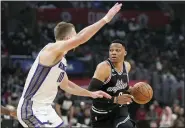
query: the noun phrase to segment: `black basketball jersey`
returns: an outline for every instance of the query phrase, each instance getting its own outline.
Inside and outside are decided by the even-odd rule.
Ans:
[[[108,58],[106,61],[110,66],[111,68],[111,73],[109,77],[104,83],[104,84],[101,89],[103,91],[111,95],[112,96],[118,96],[123,94],[127,91],[129,87],[128,82],[129,82],[128,73],[124,62],[123,65],[123,70],[120,72],[117,71],[112,63]],[[93,102],[92,110],[95,112],[104,114],[115,110],[120,111],[122,111],[123,115],[127,116],[128,114],[128,110],[127,105],[121,105],[106,103],[102,103],[95,100],[97,99],[94,99]]]

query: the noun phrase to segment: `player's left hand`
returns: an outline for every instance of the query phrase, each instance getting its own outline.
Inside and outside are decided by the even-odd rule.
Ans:
[[[101,91],[94,91],[96,92],[91,92],[91,97],[95,99],[96,98],[103,98],[104,97],[110,99],[112,98],[110,95],[105,92]]]

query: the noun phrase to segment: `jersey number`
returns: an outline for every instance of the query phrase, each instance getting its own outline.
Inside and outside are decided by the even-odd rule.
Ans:
[[[64,77],[64,72],[61,72],[57,80],[57,82],[61,82]]]

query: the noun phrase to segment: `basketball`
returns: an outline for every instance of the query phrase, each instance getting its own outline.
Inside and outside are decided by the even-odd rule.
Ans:
[[[145,104],[147,103],[152,99],[153,95],[153,91],[150,85],[144,82],[139,82],[135,84],[132,89],[131,94],[133,97],[134,95],[134,101],[139,104]]]

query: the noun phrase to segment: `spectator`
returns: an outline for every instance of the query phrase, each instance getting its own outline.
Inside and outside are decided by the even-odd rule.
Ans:
[[[134,18],[132,18],[128,25],[129,26],[129,30],[133,32],[138,31],[140,28],[139,24],[136,23],[136,19]]]
[[[58,97],[58,99],[56,105],[56,111],[61,118],[62,118],[64,122],[64,126],[65,125],[71,124],[71,121],[74,115],[74,109],[73,104],[74,106],[74,101],[72,95],[66,92],[65,93],[63,97]]]
[[[180,108],[180,111],[179,111],[177,119],[174,121],[173,128],[181,128],[185,127],[184,114],[184,108]]]
[[[157,122],[159,125],[160,119],[160,118],[162,114],[163,111],[158,102],[158,101],[155,100],[153,103],[154,105],[155,111],[157,114],[158,117],[157,120],[158,118]]]
[[[136,120],[145,120],[146,118],[146,111],[144,107],[144,105],[140,105],[140,108],[137,110],[136,115]]]
[[[157,125],[158,116],[156,112],[153,104],[151,105],[150,105],[149,109],[150,109],[147,113],[146,119],[150,121],[150,125],[152,126]]]
[[[161,119],[160,124],[160,128],[168,127],[168,128],[172,126],[173,123],[171,122],[173,121],[172,118],[172,111],[170,107],[166,106],[163,111],[162,115],[160,116],[162,116]]]

